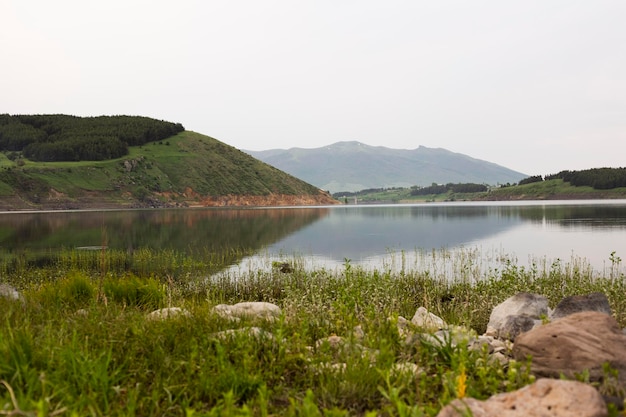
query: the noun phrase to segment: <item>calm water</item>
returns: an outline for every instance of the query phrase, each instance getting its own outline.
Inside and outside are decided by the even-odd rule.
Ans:
[[[620,257],[626,256],[626,200],[594,201],[452,203],[438,204],[250,209],[198,209],[68,212],[0,213],[0,254],[7,256],[26,252],[34,255],[66,248],[106,245],[111,248],[130,250],[145,247],[157,249],[173,249],[191,252],[206,249],[217,251],[227,248],[253,248],[258,254],[241,260],[229,270],[240,271],[271,267],[271,260],[297,258],[308,267],[341,267],[349,259],[351,264],[365,267],[400,268],[424,261],[424,255],[436,251],[444,253],[459,251],[479,253],[482,262],[489,266],[496,259],[508,257],[523,265],[541,259],[548,263],[558,260],[568,262],[573,258],[582,258],[599,271],[611,266],[611,252]]]

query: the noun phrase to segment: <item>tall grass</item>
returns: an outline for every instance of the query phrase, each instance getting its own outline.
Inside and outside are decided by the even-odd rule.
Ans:
[[[442,254],[443,269],[438,273],[406,266],[399,273],[390,268],[369,271],[346,262],[340,269],[304,270],[296,258],[294,272],[282,273],[277,269],[249,271],[236,277],[213,273],[220,258],[205,253],[193,256],[173,252],[141,250],[132,254],[106,250],[104,272],[100,251],[67,251],[45,266],[15,264],[2,266],[3,279],[20,290],[21,301],[0,297],[0,411],[12,415],[177,416],[359,415],[432,416],[452,399],[465,396],[482,398],[521,387],[533,381],[526,364],[512,362],[508,367],[489,361],[487,352],[470,350],[449,340],[439,345],[421,341],[407,345],[395,327],[399,316],[410,318],[421,305],[453,324],[468,327],[478,334],[484,332],[492,307],[521,290],[545,295],[554,306],[563,296],[598,291],[606,293],[619,324],[626,325],[625,277],[617,272],[598,274],[578,261],[521,267],[512,262],[480,274],[468,266],[466,275],[449,276],[441,271],[457,271],[459,266],[479,263],[473,255]],[[211,313],[215,304],[266,300],[282,307],[282,317],[276,322],[232,322]],[[147,313],[168,306],[180,307],[191,313],[162,321],[147,319]],[[244,331],[224,337],[222,330],[243,329],[256,325],[272,337],[255,337]],[[322,341],[335,334],[344,338],[339,347]],[[98,295],[100,279],[106,302]]]

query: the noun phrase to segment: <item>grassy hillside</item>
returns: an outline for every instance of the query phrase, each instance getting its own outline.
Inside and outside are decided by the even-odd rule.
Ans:
[[[337,197],[340,201],[353,204],[356,197],[357,203],[395,203],[457,201],[497,201],[516,200],[601,199],[617,199],[626,198],[626,188],[622,187],[609,190],[596,190],[589,186],[574,186],[560,179],[553,179],[535,183],[494,188],[487,192],[473,193],[449,193],[412,196],[410,188],[393,188],[359,193],[346,197]]]
[[[179,206],[210,205],[274,205],[297,204],[328,204],[334,201],[317,188],[251,157],[240,151],[213,138],[189,131],[185,131],[167,139],[129,147],[129,153],[123,157],[102,161],[56,162],[34,162],[27,159],[11,160],[4,154],[0,154],[0,209],[41,209]]]
[[[540,182],[494,189],[488,194],[483,196],[483,199],[490,200],[549,199],[604,199],[606,198],[611,199],[626,198],[626,188],[622,187],[605,190],[601,190],[595,189],[590,186],[575,186],[560,179],[553,179]]]

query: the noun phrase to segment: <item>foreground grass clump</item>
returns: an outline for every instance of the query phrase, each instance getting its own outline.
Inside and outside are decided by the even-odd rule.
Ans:
[[[507,367],[488,360],[487,352],[469,350],[464,344],[417,342],[407,345],[397,332],[398,316],[410,318],[421,305],[454,325],[464,326],[479,334],[484,332],[492,307],[521,290],[543,294],[555,305],[563,296],[601,291],[608,296],[615,316],[623,327],[626,323],[624,275],[599,276],[575,265],[552,264],[549,268],[524,268],[509,264],[503,269],[487,273],[481,280],[436,276],[425,271],[367,271],[347,264],[339,270],[304,271],[296,266],[292,272],[252,271],[236,279],[222,275],[209,278],[191,273],[197,266],[175,275],[170,268],[113,272],[108,266],[115,261],[100,254],[102,262],[82,267],[80,263],[57,262],[42,268],[24,267],[3,278],[20,291],[21,300],[0,297],[0,409],[4,415],[184,416],[251,415],[334,416],[352,415],[433,416],[452,399],[467,396],[484,399],[494,394],[519,388],[533,381],[525,363],[510,363]],[[229,321],[212,313],[215,304],[266,300],[282,307],[282,315],[276,322]],[[165,320],[151,320],[146,316],[153,310],[174,305],[190,313]],[[327,338],[336,334],[346,342],[339,350]],[[261,329],[256,333],[244,330],[252,325]],[[227,334],[222,331],[244,329]]]

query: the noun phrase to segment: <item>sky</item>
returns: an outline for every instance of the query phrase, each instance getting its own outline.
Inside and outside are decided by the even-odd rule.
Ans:
[[[340,141],[359,141],[369,145],[412,150],[420,146],[442,148],[492,162],[529,175],[544,175],[566,170],[626,166],[626,2],[622,0],[525,0],[521,1],[413,0],[177,0],[0,0],[0,114],[140,115],[184,124],[186,129],[205,134],[240,149],[254,150],[322,147]]]

